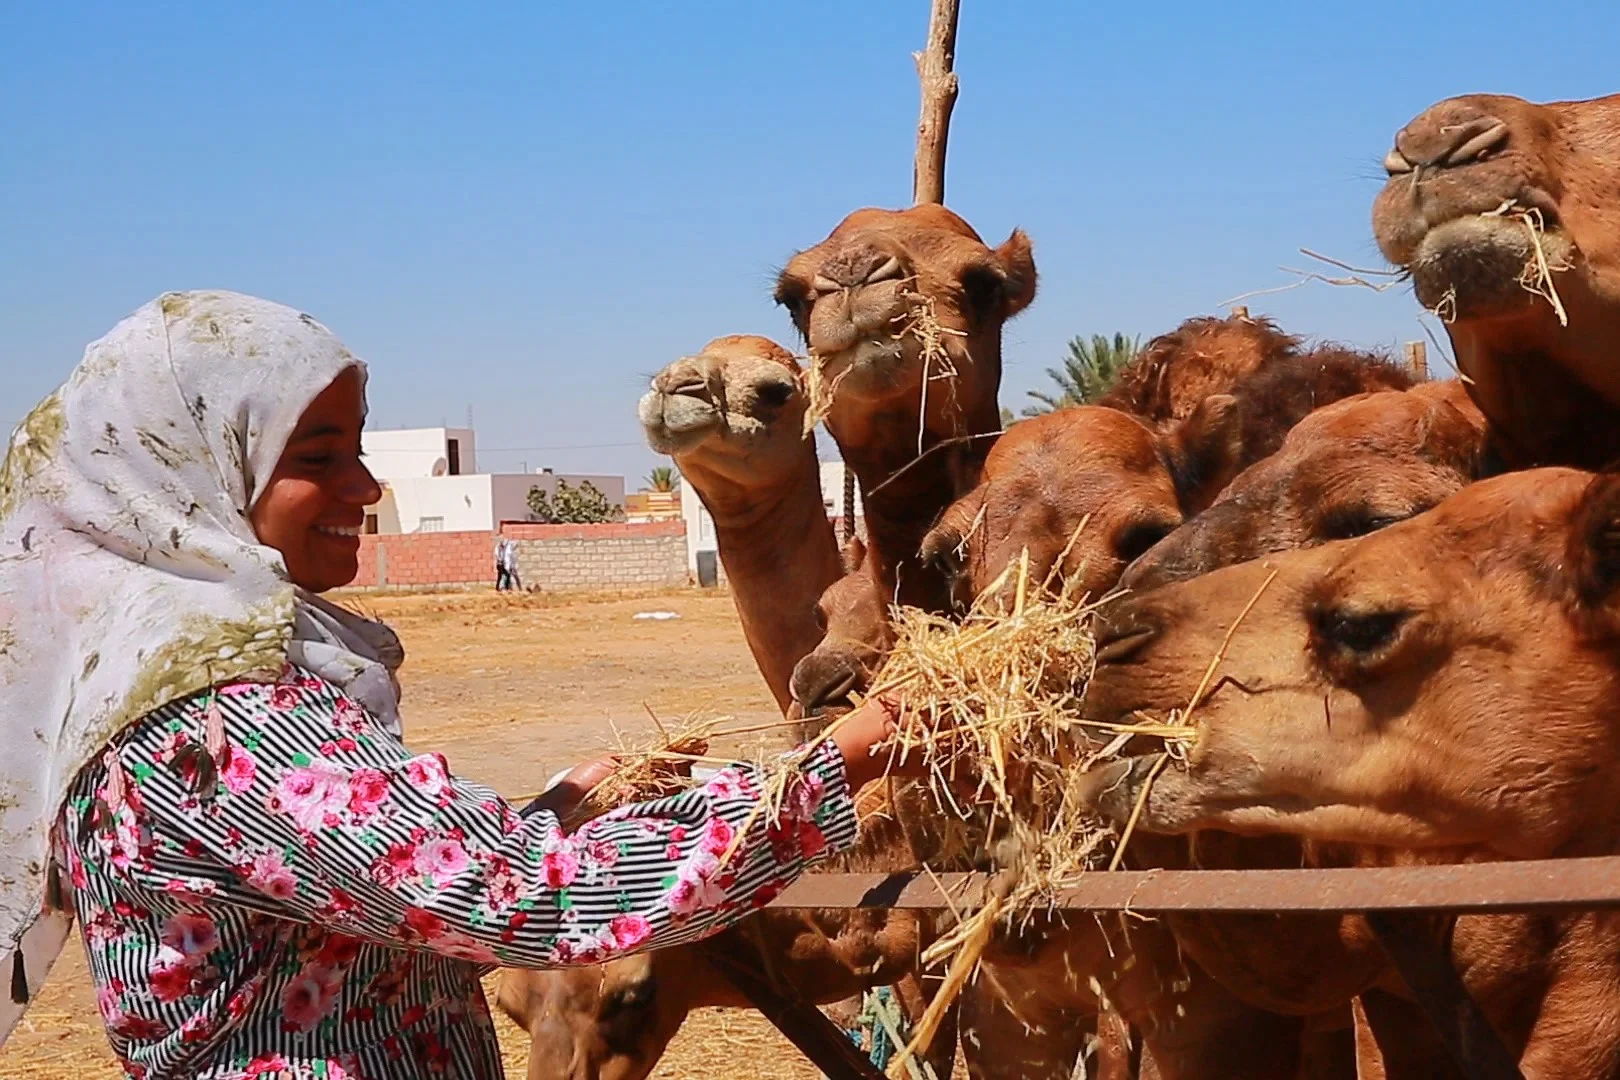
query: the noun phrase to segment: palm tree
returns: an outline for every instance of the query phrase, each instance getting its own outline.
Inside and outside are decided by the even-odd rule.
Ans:
[[[674,491],[679,481],[678,475],[671,466],[658,466],[651,470],[644,484],[644,489],[654,492],[665,493]]]
[[[1140,351],[1139,338],[1129,339],[1117,331],[1111,340],[1101,335],[1093,335],[1089,343],[1077,336],[1071,340],[1061,368],[1047,368],[1047,374],[1057,388],[1056,395],[1032,390],[1027,395],[1037,403],[1024,409],[1023,416],[1034,416],[1071,406],[1094,401],[1112,386],[1119,373]]]

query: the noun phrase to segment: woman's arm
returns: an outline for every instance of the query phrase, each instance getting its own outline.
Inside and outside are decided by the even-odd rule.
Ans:
[[[171,707],[138,724],[118,745],[131,806],[153,842],[122,854],[148,886],[323,924],[358,937],[426,949],[475,961],[534,967],[592,963],[626,952],[669,945],[717,930],[767,901],[815,860],[854,844],[857,828],[842,750],[831,742],[811,754],[792,781],[779,819],[759,810],[761,777],[748,766],[729,767],[699,788],[657,802],[618,809],[565,836],[550,810],[522,818],[491,790],[450,775],[438,755],[413,755],[352,702],[318,679],[298,675],[279,685],[243,684]],[[195,792],[211,714],[230,750],[213,791]],[[99,842],[120,844],[116,832]]]

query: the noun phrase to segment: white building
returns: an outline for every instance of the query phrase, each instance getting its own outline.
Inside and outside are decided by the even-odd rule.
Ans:
[[[710,553],[717,559],[717,542],[714,522],[690,483],[683,483],[679,487],[681,516],[687,523],[686,535],[689,572],[697,579],[699,572],[699,553]],[[824,506],[829,518],[840,519],[844,516],[843,500],[845,467],[841,461],[820,463],[820,483]],[[862,513],[860,494],[858,488],[855,495],[855,515],[858,521]]]
[[[468,475],[477,473],[475,433],[470,429],[438,428],[367,430],[362,433],[362,446],[368,466],[377,478],[390,481],[403,478]]]
[[[476,472],[476,439],[472,429],[436,428],[365,431],[362,438],[367,465],[385,488],[382,501],[367,510],[366,531],[380,533],[491,531],[504,521],[532,521],[527,499],[532,487],[554,496],[559,480],[576,487],[587,480],[600,490],[610,503],[623,507],[625,486],[622,476],[555,474],[543,468],[535,473],[485,474]]]

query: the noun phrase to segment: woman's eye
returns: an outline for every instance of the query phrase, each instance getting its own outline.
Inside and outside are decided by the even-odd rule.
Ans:
[[[304,469],[315,470],[324,469],[332,463],[332,454],[312,454],[310,455],[299,455],[296,460]]]

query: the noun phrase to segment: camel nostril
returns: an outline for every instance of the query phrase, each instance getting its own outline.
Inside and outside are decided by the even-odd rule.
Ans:
[[[890,256],[881,264],[867,273],[865,280],[865,284],[872,284],[901,277],[903,273],[903,267],[898,257]]]
[[[1398,149],[1391,149],[1384,159],[1383,164],[1387,174],[1392,176],[1408,174],[1414,171],[1415,167]]]
[[[1482,117],[1459,126],[1451,146],[1436,163],[1445,166],[1455,166],[1471,163],[1498,147],[1507,140],[1509,132],[1507,123],[1492,117]]]
[[[812,283],[813,287],[818,294],[828,294],[840,291],[845,287],[837,282],[819,273],[814,276]]]
[[[1098,665],[1127,662],[1159,636],[1161,628],[1133,609],[1125,608],[1104,619],[1099,627],[1095,648],[1095,660]]]

